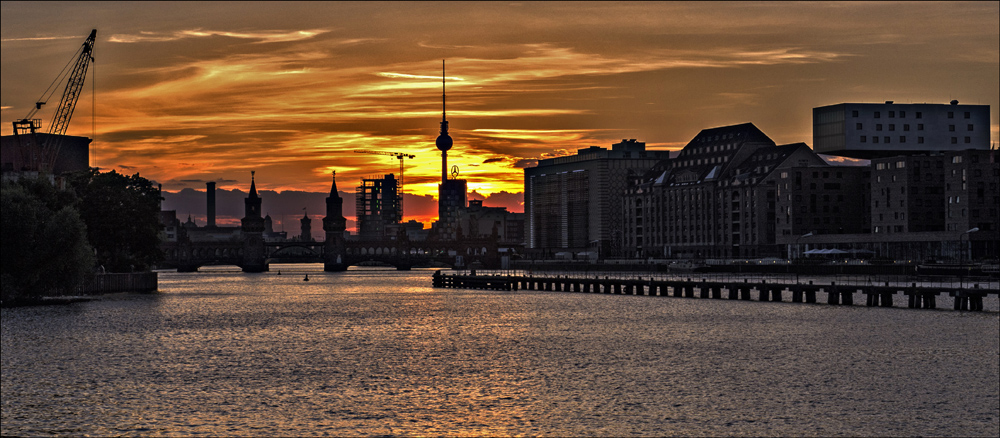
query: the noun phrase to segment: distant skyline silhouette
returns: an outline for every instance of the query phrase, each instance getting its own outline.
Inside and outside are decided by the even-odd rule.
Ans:
[[[811,109],[839,102],[959,102],[991,105],[991,141],[1000,138],[1000,6],[995,2],[943,3],[326,3],[184,3],[2,3],[2,27],[2,134],[10,135],[10,121],[22,117],[94,27],[98,30],[94,66],[68,133],[90,137],[96,123],[96,166],[149,177],[174,193],[186,187],[204,191],[204,181],[218,181],[220,190],[247,189],[249,170],[257,170],[261,189],[325,192],[330,170],[336,170],[349,192],[360,178],[396,172],[395,158],[351,153],[356,149],[406,151],[418,157],[406,162],[407,194],[436,196],[440,175],[440,153],[433,144],[440,126],[440,60],[448,60],[448,119],[454,144],[448,155],[472,189],[482,194],[523,191],[523,168],[543,158],[636,137],[651,149],[679,149],[701,129],[752,121],[780,143],[811,142]],[[97,120],[93,119],[92,87],[96,87]]]

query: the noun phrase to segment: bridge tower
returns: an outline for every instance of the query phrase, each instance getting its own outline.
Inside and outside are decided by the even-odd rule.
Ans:
[[[343,200],[339,195],[336,183],[335,171],[333,171],[333,178],[330,196],[326,198],[326,216],[323,220],[323,228],[325,232],[325,241],[323,254],[325,271],[343,271],[347,269],[344,259],[345,251],[345,242],[344,233],[346,229],[346,219],[342,214]]]
[[[264,220],[261,215],[261,205],[262,201],[257,192],[254,179],[254,170],[252,173],[250,192],[245,201],[245,216],[241,221],[241,231],[243,247],[242,268],[244,272],[263,272],[268,270],[263,236],[264,228]]]

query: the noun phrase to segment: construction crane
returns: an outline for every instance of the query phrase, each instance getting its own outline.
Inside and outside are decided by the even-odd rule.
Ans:
[[[22,165],[30,170],[39,170],[52,171],[65,134],[82,91],[89,65],[94,61],[92,54],[96,36],[95,28],[85,41],[78,52],[64,68],[36,102],[34,107],[24,119],[13,121],[14,135],[31,134],[31,148],[21,148]],[[64,77],[68,81],[48,130],[51,135],[46,138],[44,144],[40,144],[35,134],[41,127],[41,120],[33,118],[52,96]],[[71,64],[73,67],[68,76],[64,76]],[[22,140],[18,138],[19,146]]]
[[[404,158],[414,159],[415,155],[406,153],[398,152],[375,151],[369,150],[354,150],[355,153],[373,154],[391,156],[395,156],[399,161],[399,171],[400,175],[399,180],[399,205],[400,213],[399,211],[400,222],[403,222],[403,198],[404,190],[403,192],[404,182]]]

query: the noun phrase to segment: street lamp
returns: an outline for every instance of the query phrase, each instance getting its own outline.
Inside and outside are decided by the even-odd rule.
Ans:
[[[800,236],[796,238],[795,244],[796,250],[798,257],[801,257],[801,249],[799,246],[799,240],[803,238],[813,236],[815,232],[811,231],[807,233]],[[799,282],[799,271],[800,270],[796,269],[796,284],[800,283]]]
[[[960,235],[960,262],[961,276],[960,281],[963,285],[964,288],[964,273],[966,269],[964,265],[965,244],[962,243],[963,237],[979,231],[979,227],[975,227],[968,230]],[[971,249],[970,249],[970,262],[972,258]]]
[[[963,237],[979,231],[979,227],[975,227],[968,230],[960,235],[960,264],[964,264],[964,256],[966,249],[964,244],[962,244]],[[970,249],[970,261],[971,259],[971,247]]]

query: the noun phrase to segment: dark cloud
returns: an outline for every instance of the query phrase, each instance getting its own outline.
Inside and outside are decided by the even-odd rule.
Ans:
[[[524,168],[535,167],[538,163],[538,159],[518,159],[511,165],[516,168]]]

